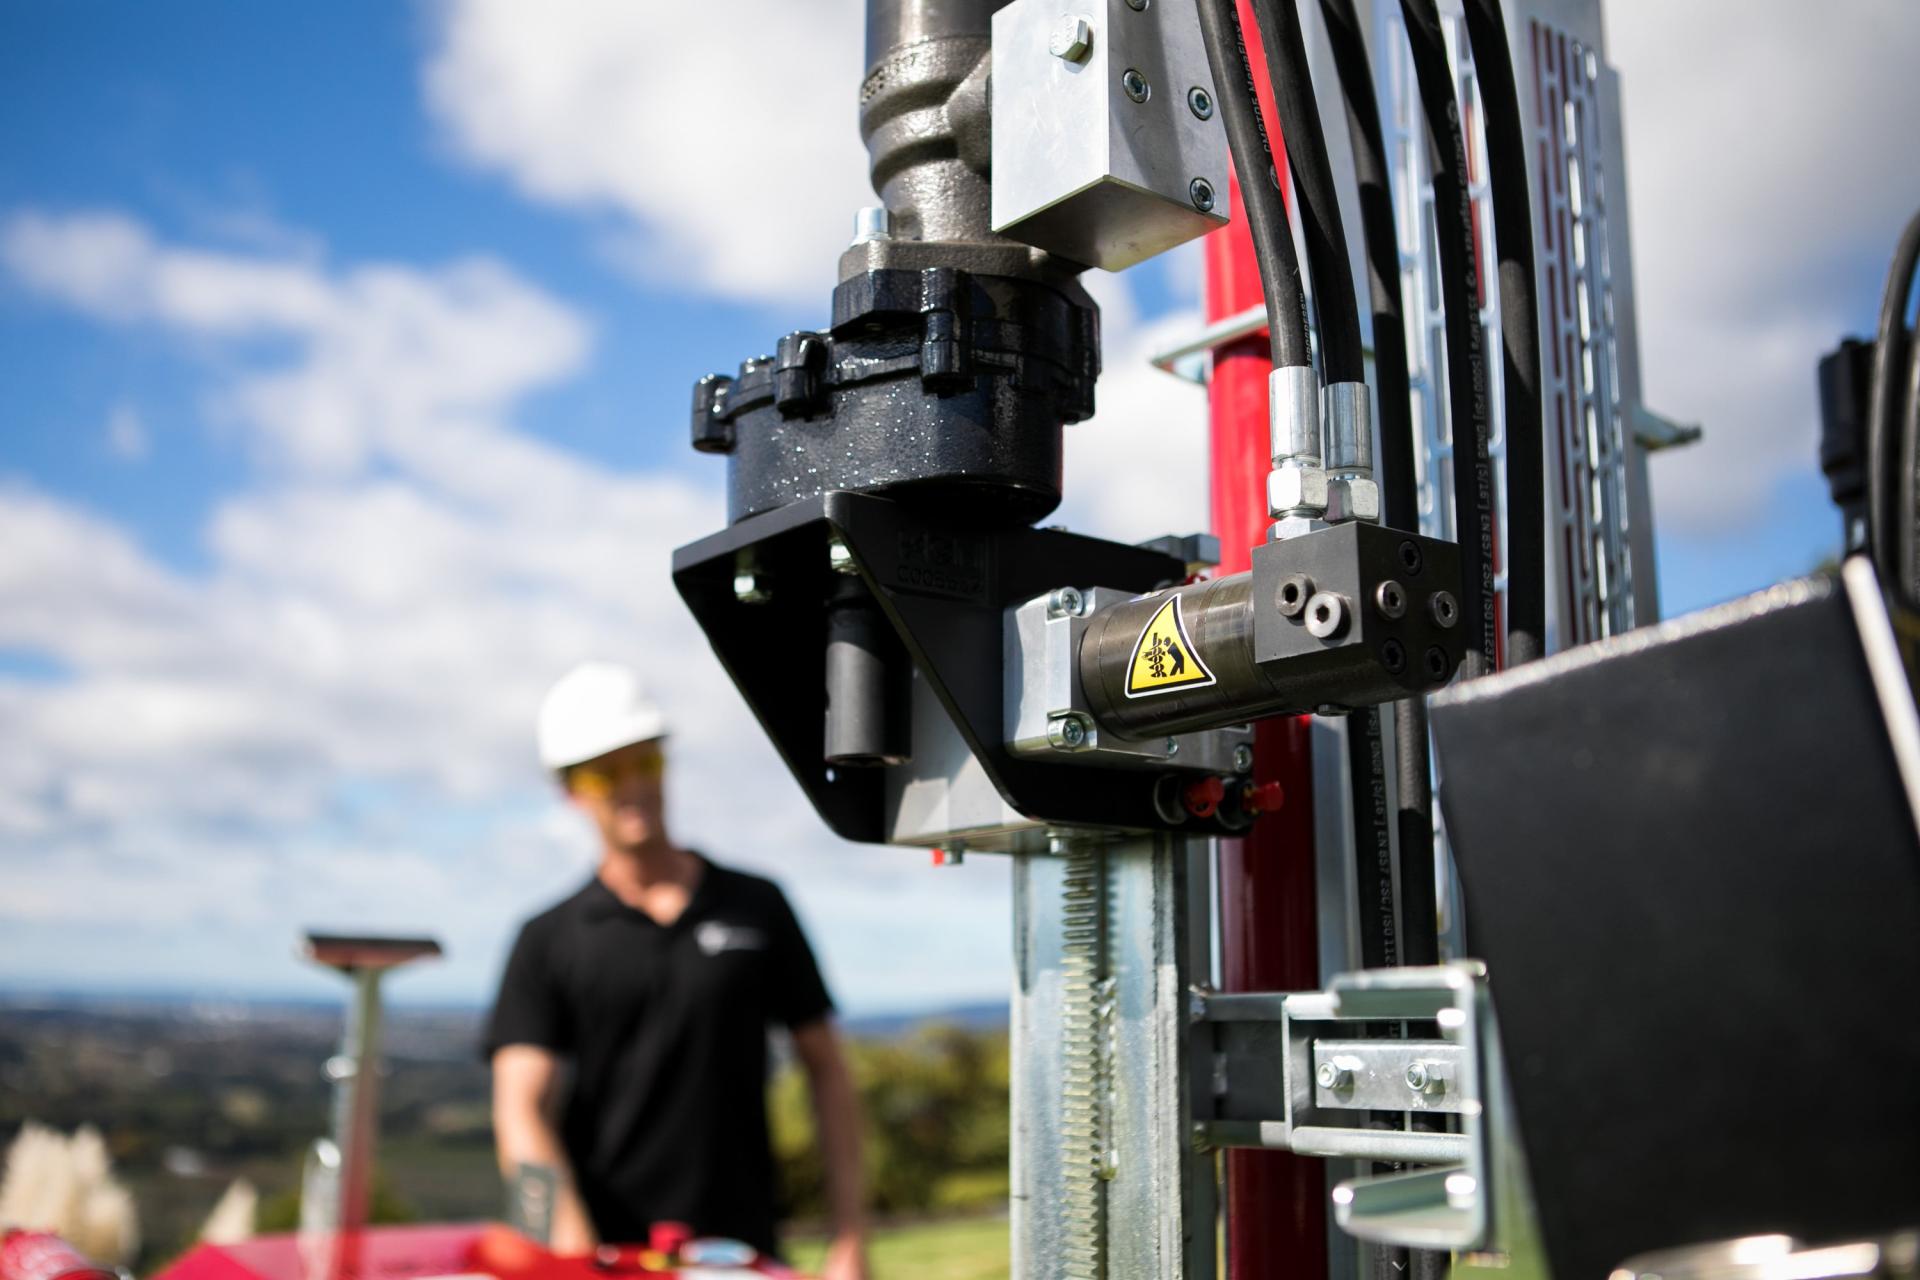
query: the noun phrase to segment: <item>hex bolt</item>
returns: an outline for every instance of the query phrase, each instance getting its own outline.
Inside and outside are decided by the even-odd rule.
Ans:
[[[1449,591],[1437,590],[1428,599],[1428,611],[1434,622],[1443,628],[1451,628],[1459,622],[1460,610],[1457,600]]]
[[[1426,1062],[1416,1061],[1407,1066],[1405,1077],[1408,1087],[1417,1092],[1428,1095],[1435,1095],[1445,1091],[1446,1083],[1444,1078],[1433,1071]]]
[[[1277,592],[1276,607],[1281,616],[1292,618],[1297,617],[1305,611],[1309,598],[1313,596],[1315,589],[1312,579],[1303,574],[1293,574],[1282,580]]]
[[[1050,614],[1057,617],[1079,616],[1084,612],[1085,599],[1082,593],[1076,588],[1069,586],[1056,589],[1050,597],[1048,607]]]
[[[1252,747],[1244,742],[1235,746],[1233,753],[1233,766],[1235,771],[1243,774],[1251,772],[1254,762],[1254,752]]]
[[[1347,608],[1345,598],[1333,592],[1320,591],[1315,593],[1307,602],[1306,613],[1306,628],[1310,635],[1320,639],[1327,639],[1336,635],[1345,627],[1347,620]]]
[[[1093,39],[1093,31],[1090,21],[1084,15],[1062,15],[1049,35],[1048,49],[1052,55],[1066,61],[1076,63],[1083,61],[1090,51]]]
[[[1374,593],[1374,602],[1380,613],[1387,618],[1397,620],[1404,616],[1407,606],[1407,597],[1404,589],[1396,580],[1388,579],[1379,583]]]
[[[1210,93],[1202,87],[1196,86],[1190,89],[1187,98],[1189,108],[1194,116],[1203,121],[1211,118],[1214,113],[1214,104]]]
[[[746,604],[758,604],[767,602],[771,598],[766,581],[758,572],[749,570],[736,573],[733,580],[734,593],[738,602]]]
[[[1151,88],[1144,76],[1137,69],[1129,68],[1122,75],[1122,86],[1128,97],[1136,103],[1145,103],[1150,96]]]
[[[1212,211],[1216,201],[1215,189],[1209,181],[1204,178],[1195,178],[1190,185],[1190,199],[1195,208],[1204,213]]]
[[[1332,1060],[1321,1063],[1316,1072],[1316,1082],[1322,1090],[1332,1091],[1344,1087],[1351,1083],[1351,1072],[1339,1066]]]

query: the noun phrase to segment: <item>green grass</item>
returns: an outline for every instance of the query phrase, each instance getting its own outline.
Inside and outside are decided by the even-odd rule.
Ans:
[[[869,1256],[874,1280],[1004,1280],[1009,1275],[1008,1224],[1004,1217],[992,1216],[876,1230],[870,1239]],[[794,1241],[790,1250],[793,1264],[804,1273],[812,1274],[818,1266],[824,1246],[819,1240]]]

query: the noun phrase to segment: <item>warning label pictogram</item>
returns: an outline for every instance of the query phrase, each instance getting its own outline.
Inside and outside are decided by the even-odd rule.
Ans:
[[[1140,697],[1215,684],[1215,679],[1190,640],[1181,611],[1181,597],[1175,593],[1155,612],[1143,630],[1134,648],[1125,691],[1127,698]]]

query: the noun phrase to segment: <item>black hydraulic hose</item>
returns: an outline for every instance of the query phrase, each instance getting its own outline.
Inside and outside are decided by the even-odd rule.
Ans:
[[[1533,218],[1526,162],[1526,142],[1501,0],[1464,0],[1465,21],[1482,100],[1496,247],[1503,350],[1507,561],[1507,659],[1510,665],[1532,660],[1544,654],[1546,583],[1543,436]]]
[[[1372,322],[1379,443],[1376,452],[1376,476],[1381,492],[1383,524],[1415,532],[1418,528],[1417,489],[1414,458],[1418,447],[1409,401],[1410,392],[1399,248],[1385,145],[1367,50],[1353,0],[1320,0],[1346,109],[1357,180]]]
[[[1495,609],[1492,490],[1486,375],[1478,302],[1478,269],[1461,120],[1436,0],[1401,0],[1432,157],[1436,233],[1445,319],[1449,413],[1452,429],[1455,530],[1463,567],[1463,617],[1473,641],[1460,672],[1469,679],[1495,669],[1498,643]]]
[[[1902,551],[1913,541],[1913,449],[1900,438],[1913,430],[1900,431],[1900,399],[1911,343],[1907,325],[1907,307],[1920,257],[1920,214],[1915,214],[1902,232],[1886,282],[1876,335],[1867,430],[1869,548],[1886,590],[1911,607],[1916,595]]]
[[[1305,295],[1285,202],[1281,194],[1276,163],[1261,113],[1235,0],[1199,0],[1197,5],[1204,43],[1245,208],[1266,304],[1272,361],[1277,368],[1312,366]]]
[[[1362,382],[1365,378],[1363,345],[1352,271],[1341,213],[1301,29],[1297,0],[1253,0],[1298,206],[1318,317],[1325,382]]]

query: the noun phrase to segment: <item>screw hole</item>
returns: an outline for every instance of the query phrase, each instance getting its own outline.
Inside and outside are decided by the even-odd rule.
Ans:
[[[1444,681],[1450,674],[1451,664],[1448,656],[1444,650],[1437,646],[1427,648],[1425,655],[1425,664],[1428,674],[1436,681]]]
[[[1423,555],[1418,545],[1409,539],[1401,543],[1398,550],[1401,563],[1408,573],[1417,574],[1423,566]]]
[[[1407,658],[1404,646],[1398,641],[1390,638],[1381,645],[1380,653],[1382,664],[1389,674],[1398,676],[1406,669]]]

